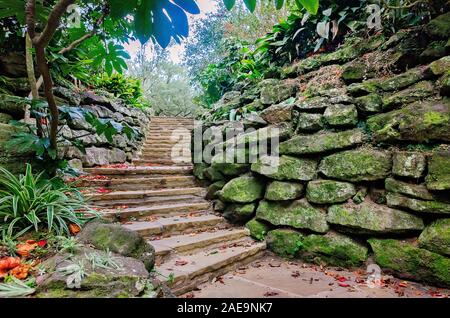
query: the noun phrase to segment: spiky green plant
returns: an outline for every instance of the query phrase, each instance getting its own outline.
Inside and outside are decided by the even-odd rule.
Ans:
[[[0,283],[0,298],[12,298],[25,297],[30,295],[35,292],[35,279],[30,279],[26,281],[22,281],[10,275],[10,281],[4,283]]]
[[[49,233],[53,232],[59,235],[70,234],[68,224],[72,223],[82,226],[90,217],[86,217],[79,211],[86,211],[93,213],[85,203],[82,195],[75,189],[63,184],[57,184],[52,180],[48,180],[43,177],[43,172],[34,176],[31,166],[27,164],[25,174],[17,177],[5,169],[0,166],[0,232],[10,237],[17,237],[24,234],[29,231],[33,230],[37,232],[41,230],[48,230]]]

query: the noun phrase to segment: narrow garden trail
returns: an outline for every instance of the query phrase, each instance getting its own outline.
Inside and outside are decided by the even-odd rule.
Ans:
[[[247,229],[230,225],[220,216],[212,212],[211,204],[204,199],[205,189],[198,185],[192,173],[191,150],[191,132],[194,124],[192,119],[161,117],[152,117],[147,137],[138,158],[134,159],[132,165],[122,165],[84,169],[96,178],[86,178],[84,186],[94,187],[98,190],[90,196],[94,205],[99,207],[104,218],[121,222],[125,227],[137,232],[149,240],[156,250],[156,271],[167,279],[174,293],[178,295],[194,289],[197,285],[259,258],[265,252],[265,243],[254,242],[250,237]]]

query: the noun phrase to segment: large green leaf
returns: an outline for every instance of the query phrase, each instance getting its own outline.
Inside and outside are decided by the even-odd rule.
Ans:
[[[236,0],[223,0],[225,7],[229,10],[230,10],[234,7]]]
[[[256,2],[258,1],[254,0],[244,0],[244,3],[246,7],[247,7],[249,11],[253,13],[256,7]]]
[[[317,14],[319,6],[319,0],[295,0],[298,7],[300,8],[304,7],[309,13],[314,15]]]

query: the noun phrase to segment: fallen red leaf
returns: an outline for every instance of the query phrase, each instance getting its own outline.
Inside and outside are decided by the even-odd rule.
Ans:
[[[175,263],[176,266],[183,266],[188,264],[190,262],[183,260],[177,260]]]
[[[37,242],[38,246],[42,248],[46,246],[47,242],[46,240],[41,240]]]
[[[0,259],[0,271],[7,271],[11,269],[20,265],[20,261],[21,262],[19,257],[5,257]]]
[[[73,235],[74,235],[78,234],[81,230],[81,229],[77,224],[71,223],[69,226],[70,233]]]
[[[350,287],[350,285],[346,283],[339,283],[338,285],[341,287]]]
[[[400,287],[407,287],[408,286],[408,282],[404,281],[400,283],[397,285]]]
[[[27,243],[30,242],[35,242],[33,241],[29,241],[25,243],[20,243],[16,245],[16,253],[21,256],[24,257],[29,257],[31,252],[35,250],[38,245],[37,243]]]
[[[107,194],[111,192],[112,192],[112,190],[104,188],[105,187],[101,187],[97,189],[97,193],[102,194]]]
[[[344,282],[347,281],[347,278],[346,278],[342,276],[337,276],[336,279],[337,280],[340,282]]]

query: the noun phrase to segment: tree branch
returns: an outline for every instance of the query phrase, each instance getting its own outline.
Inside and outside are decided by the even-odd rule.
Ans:
[[[63,16],[66,11],[68,6],[74,3],[77,0],[59,0],[59,2],[55,5],[50,14],[48,18],[47,23],[42,33],[35,41],[36,46],[46,47],[49,43],[57,29],[60,24],[61,17]]]
[[[29,35],[32,40],[35,38],[35,23],[36,25],[35,18],[35,14],[36,0],[28,0],[25,6],[26,19],[27,31]]]

